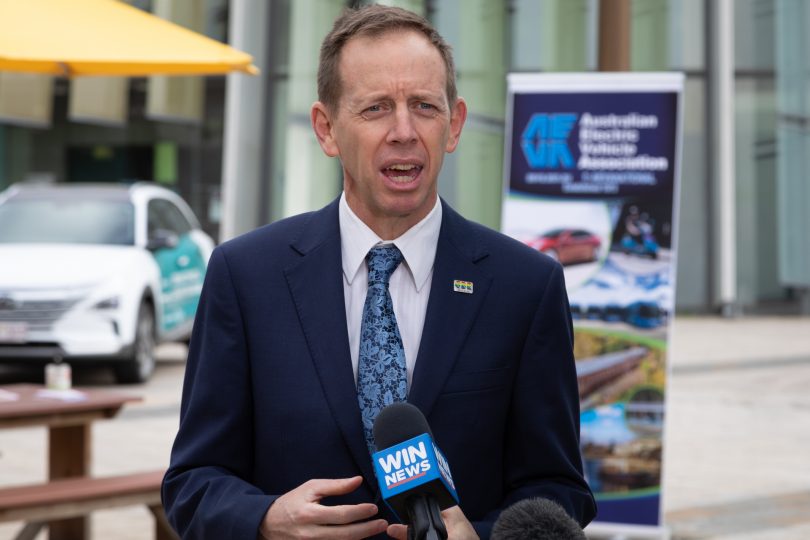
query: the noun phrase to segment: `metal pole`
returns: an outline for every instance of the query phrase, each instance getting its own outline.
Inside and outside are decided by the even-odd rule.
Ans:
[[[631,13],[630,0],[600,0],[599,11],[598,71],[630,71],[630,51]]]
[[[714,231],[714,254],[716,273],[716,300],[724,316],[735,316],[739,310],[737,294],[736,241],[734,131],[734,36],[733,22],[734,17],[732,0],[717,0],[710,3],[710,42],[711,60],[709,76],[710,80],[710,113],[712,120],[711,138],[714,151],[712,176],[714,184],[714,213],[712,224]]]
[[[239,73],[227,75],[225,123],[224,131],[221,215],[219,240],[223,241],[254,228],[259,225],[260,205],[267,202],[258,200],[262,190],[259,184],[270,180],[260,176],[265,169],[261,164],[267,157],[263,142],[263,132],[264,108],[268,106],[265,97],[269,69],[267,59],[265,42],[267,38],[265,28],[269,3],[255,0],[231,0],[229,30],[231,45],[253,55],[255,64],[263,71],[260,77],[250,77]]]

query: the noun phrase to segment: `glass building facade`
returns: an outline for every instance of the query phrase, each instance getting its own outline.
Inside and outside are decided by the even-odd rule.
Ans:
[[[681,312],[810,313],[810,184],[805,176],[810,161],[810,71],[809,4],[803,0],[630,0],[630,70],[635,71],[681,71],[686,73],[678,241],[677,309]],[[99,156],[130,164],[127,174],[170,178],[213,233],[225,239],[275,219],[322,206],[341,192],[340,165],[322,154],[309,125],[309,109],[314,99],[319,44],[342,8],[364,2],[340,0],[198,0],[205,13],[203,31],[252,54],[263,74],[255,78],[239,75],[204,80],[204,113],[198,122],[186,123],[156,120],[144,115],[145,81],[130,82],[129,122],[124,127],[90,127],[71,121],[64,111],[70,90],[68,81],[55,82],[54,120],[51,129],[0,124],[0,187],[44,173],[61,182],[89,177]],[[600,0],[390,0],[386,2],[425,14],[454,47],[459,91],[471,111],[458,150],[447,158],[440,180],[440,194],[465,216],[497,229],[500,223],[505,116],[505,74],[512,72],[597,71]],[[726,74],[716,39],[721,25],[731,28],[730,70]],[[721,182],[718,166],[720,145],[731,144],[730,189]],[[717,111],[728,105],[733,128],[723,136]],[[717,4],[729,6],[731,17],[718,16]],[[731,91],[719,92],[725,76],[729,78]],[[128,147],[126,159],[117,154],[120,146]],[[731,296],[721,294],[731,284]]]

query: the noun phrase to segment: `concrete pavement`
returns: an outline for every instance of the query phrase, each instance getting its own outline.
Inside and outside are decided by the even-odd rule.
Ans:
[[[810,318],[783,317],[727,319],[677,318],[672,336],[672,374],[669,387],[664,466],[664,499],[665,519],[672,529],[674,538],[698,538],[752,540],[797,540],[810,538],[810,368]]]
[[[695,317],[676,317],[671,336],[671,375],[669,379],[663,486],[665,518],[674,539],[755,540],[797,540],[810,538],[810,354],[810,318],[785,317],[726,319]],[[181,345],[164,347],[158,371],[149,385],[117,388],[146,396],[142,403],[127,406],[115,420],[96,423],[94,428],[93,473],[101,475],[165,467],[177,423],[185,350]],[[44,480],[45,430],[40,428],[0,431],[0,486]],[[92,518],[94,539],[139,540],[152,538],[152,518],[146,509],[129,508],[95,513]],[[106,373],[77,373],[75,383],[108,387],[113,381]],[[19,526],[1,525],[0,538],[12,538]]]

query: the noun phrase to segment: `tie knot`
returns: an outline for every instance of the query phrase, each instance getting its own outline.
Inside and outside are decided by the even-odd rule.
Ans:
[[[369,251],[366,258],[368,266],[368,282],[369,286],[376,283],[388,284],[390,277],[401,262],[403,258],[402,254],[397,247],[392,244],[385,246],[376,246]]]

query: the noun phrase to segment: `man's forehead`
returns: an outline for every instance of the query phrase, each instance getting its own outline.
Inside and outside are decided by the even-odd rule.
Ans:
[[[441,79],[431,78],[431,83],[438,82],[440,86],[436,89],[444,93],[446,72],[444,60],[436,46],[430,42],[424,34],[412,29],[392,29],[379,34],[354,36],[347,41],[341,51],[339,62],[339,76],[344,90],[354,82],[360,85],[365,81],[352,77],[352,73],[346,73],[347,69],[354,69],[361,66],[357,62],[374,65],[378,63],[381,72],[393,62],[400,60],[413,61],[417,67],[424,59],[429,63],[433,62],[440,71],[435,75]],[[407,56],[402,58],[383,57],[377,53],[380,46],[389,40],[410,40],[415,39],[423,42],[424,47],[406,47]],[[408,75],[410,70],[402,75]]]

